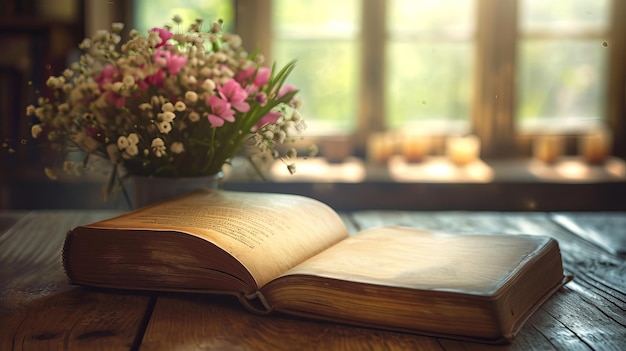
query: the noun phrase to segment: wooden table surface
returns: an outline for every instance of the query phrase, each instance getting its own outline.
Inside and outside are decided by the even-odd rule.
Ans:
[[[512,344],[495,346],[316,322],[278,315],[262,316],[250,314],[232,297],[100,290],[68,285],[60,262],[60,248],[66,231],[70,228],[116,214],[112,211],[13,211],[0,212],[0,350],[82,349],[87,350],[209,350],[378,350],[383,349],[418,350],[626,350],[626,213],[448,212],[406,212],[372,211],[343,214],[345,221],[353,231],[384,224],[408,225],[422,228],[452,230],[459,232],[490,232],[544,234],[557,238],[562,250],[565,269],[576,277],[533,315]]]

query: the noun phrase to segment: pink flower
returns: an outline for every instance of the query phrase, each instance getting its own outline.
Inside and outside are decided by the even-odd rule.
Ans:
[[[185,66],[187,62],[187,58],[185,56],[175,55],[168,51],[167,50],[157,49],[154,55],[154,62],[158,65],[162,67],[166,67],[169,74],[175,74],[179,72],[181,68]]]
[[[247,112],[250,108],[249,104],[245,101],[248,96],[248,92],[244,89],[241,86],[237,81],[231,79],[221,86],[217,87],[220,97],[230,103],[235,109],[241,112]]]
[[[257,129],[267,124],[274,123],[282,116],[282,113],[278,111],[271,111],[266,114],[266,115],[262,117],[256,125]]]
[[[235,79],[238,82],[243,86],[246,86],[252,83],[257,87],[260,87],[268,83],[271,73],[270,69],[266,67],[261,67],[257,69],[256,67],[251,67],[241,71],[236,74]]]
[[[267,95],[263,92],[259,93],[257,93],[255,97],[255,101],[261,105],[262,106],[264,106],[267,102]]]
[[[233,122],[235,121],[234,115],[235,111],[231,109],[231,105],[226,101],[215,95],[210,95],[206,100],[207,105],[209,105],[212,113],[208,114],[207,117],[211,125],[219,127],[223,125],[224,121]]]
[[[155,46],[157,48],[161,47],[165,45],[167,41],[173,37],[173,34],[167,30],[162,28],[159,28],[155,27],[150,30],[150,32],[156,32],[158,33],[160,38],[161,38],[161,42]]]
[[[107,83],[116,82],[120,76],[119,72],[117,68],[110,64],[106,64],[101,71],[94,79],[98,84],[101,89]]]
[[[155,74],[148,76],[145,80],[148,85],[157,86],[162,86],[164,82],[165,76],[165,72],[161,69],[159,69]],[[143,85],[140,85],[140,89],[141,87]]]
[[[146,90],[149,86],[148,82],[145,80],[138,80],[137,83],[138,88],[141,90]],[[148,78],[150,78],[149,76]]]
[[[240,71],[236,74],[235,79],[236,80],[243,86],[248,85],[254,76],[256,69],[255,67],[251,67],[247,69]]]
[[[117,108],[120,109],[125,106],[125,97],[124,97],[112,92],[111,92],[106,96],[107,100]]]
[[[89,137],[99,142],[104,143],[106,142],[106,139],[102,130],[96,127],[87,125],[85,128],[85,134]]]
[[[264,67],[260,67],[258,70],[254,80],[254,84],[258,87],[260,87],[268,83],[270,78],[271,70],[268,68]]]
[[[278,94],[278,96],[279,98],[285,95],[286,94],[294,91],[298,89],[294,86],[290,84],[285,84],[281,89]]]

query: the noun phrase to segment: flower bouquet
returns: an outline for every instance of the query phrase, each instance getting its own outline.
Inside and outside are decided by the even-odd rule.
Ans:
[[[71,149],[81,149],[86,155],[84,162],[71,162],[62,157],[65,171],[75,172],[86,167],[93,156],[106,158],[114,165],[106,190],[111,190],[124,174],[160,177],[191,177],[217,174],[239,153],[245,151],[249,159],[260,155],[283,160],[292,173],[296,168],[286,160],[296,156],[295,148],[278,148],[279,144],[295,140],[295,135],[306,127],[298,110],[297,89],[284,82],[296,64],[292,61],[280,69],[263,66],[263,55],[246,53],[239,36],[223,32],[219,20],[203,32],[201,19],[184,31],[180,31],[181,19],[174,16],[175,27],[153,28],[144,36],[131,29],[127,41],[122,43],[123,23],[113,23],[111,31],[99,31],[91,38],[84,39],[79,46],[83,55],[59,76],[52,76],[46,81],[51,93],[48,98],[40,97],[37,105],[27,106],[27,114],[36,116],[40,122],[32,126],[32,135],[64,156]],[[56,173],[52,167],[46,167],[46,173],[53,178]]]

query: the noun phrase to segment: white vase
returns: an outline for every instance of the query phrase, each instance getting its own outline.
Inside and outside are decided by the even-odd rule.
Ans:
[[[131,208],[136,209],[160,201],[194,191],[200,189],[220,189],[224,173],[220,172],[214,175],[193,177],[160,177],[138,176],[128,176],[125,183],[129,198]]]

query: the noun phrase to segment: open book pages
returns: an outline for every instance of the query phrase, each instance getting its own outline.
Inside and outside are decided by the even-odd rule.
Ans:
[[[243,279],[247,286],[247,292],[252,293],[280,274],[347,237],[349,232],[338,214],[326,205],[314,199],[294,195],[205,190],[150,206],[109,219],[74,229],[70,237],[77,249],[67,250],[69,264],[75,256],[81,262],[81,266],[73,265],[72,270],[75,274],[93,277],[97,268],[105,269],[103,277],[113,274],[127,275],[130,269],[137,270],[139,282],[150,278],[145,272],[153,272],[156,288],[172,277],[173,288],[182,286],[174,279],[185,277],[172,269],[186,268],[189,275],[196,265],[217,272],[230,271],[239,280]],[[235,274],[232,269],[235,265],[242,274]],[[163,262],[156,267],[155,260]]]

